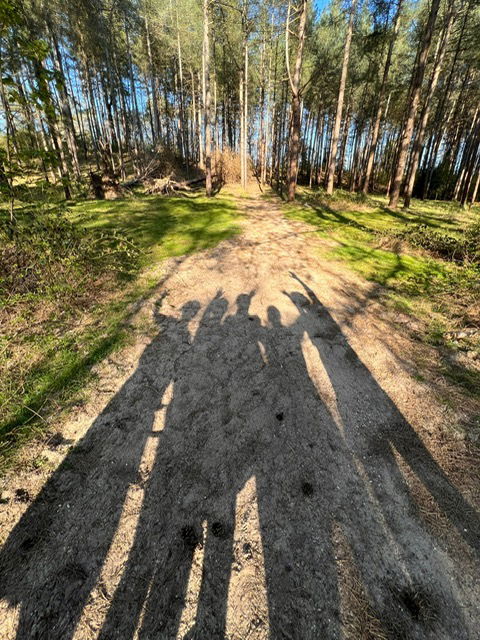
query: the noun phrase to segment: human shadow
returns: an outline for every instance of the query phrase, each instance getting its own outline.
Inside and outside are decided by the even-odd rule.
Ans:
[[[393,453],[397,452],[417,476],[436,501],[439,507],[460,535],[476,554],[480,556],[480,518],[478,514],[451,482],[425,446],[417,434],[354,351],[331,316],[315,294],[297,275],[291,274],[301,285],[305,294],[296,292],[288,295],[300,311],[300,320],[315,346],[336,393],[337,407],[343,423],[347,443],[354,448],[357,455],[382,460],[383,474],[371,480],[379,495],[393,489],[386,484],[384,474],[391,475],[394,470],[398,478],[402,477]],[[391,516],[403,517],[400,512],[393,510]]]
[[[300,279],[296,278],[303,290],[287,294],[300,312],[294,325],[282,326],[278,310],[269,308],[269,326],[264,337],[267,352],[274,370],[275,384],[285,406],[281,426],[287,429],[271,446],[267,457],[259,462],[256,471],[262,540],[264,546],[271,638],[342,638],[340,572],[336,559],[340,553],[334,530],[339,527],[352,553],[368,606],[388,638],[470,637],[445,564],[437,549],[438,543],[427,531],[394,454],[394,446],[439,501],[450,522],[460,530],[474,550],[478,550],[478,516],[449,481],[423,445],[415,432],[351,347],[331,315],[314,294]],[[312,345],[327,379],[310,372],[304,356],[306,340]]]
[[[287,294],[299,311],[295,323],[285,325],[277,308],[270,306],[266,325],[249,311],[254,291],[237,296],[235,313],[228,313],[228,301],[221,291],[206,305],[193,338],[187,328],[200,309],[196,301],[183,306],[180,319],[156,313],[160,332],[146,348],[136,370],[40,494],[10,536],[0,558],[4,580],[0,595],[21,609],[16,639],[41,638],[69,640],[74,632],[114,542],[130,486],[139,486],[143,495],[133,538],[125,560],[116,558],[121,577],[107,597],[108,606],[99,636],[100,640],[166,638],[224,639],[227,633],[227,609],[236,541],[236,497],[249,480],[255,477],[269,619],[249,621],[264,628],[264,638],[309,640],[342,637],[342,606],[334,529],[340,527],[350,547],[370,605],[390,638],[468,637],[462,613],[450,584],[450,575],[422,522],[393,453],[393,446],[412,467],[430,490],[435,490],[454,526],[478,524],[474,511],[448,512],[448,497],[460,499],[404,418],[359,359],[314,293],[297,278],[302,290]],[[182,611],[193,603],[186,601],[190,574],[199,548],[203,556],[194,623],[185,631],[181,626]],[[305,355],[309,340],[329,379],[317,378]],[[235,559],[235,571],[241,571],[251,552],[247,545]],[[153,461],[145,471],[142,460],[148,443],[154,441]],[[336,414],[326,398],[332,391],[336,399]]]
[[[158,453],[145,489],[145,495],[135,537],[126,567],[110,608],[100,638],[133,638],[138,626],[140,638],[156,637],[175,638],[184,604],[185,591],[195,549],[203,543],[203,522],[207,522],[205,565],[209,567],[208,576],[202,578],[202,603],[209,599],[212,610],[209,616],[206,610],[196,617],[202,620],[205,637],[223,637],[225,615],[227,582],[230,569],[234,510],[233,480],[227,477],[229,469],[220,463],[226,454],[226,435],[221,397],[229,381],[223,378],[224,372],[219,362],[219,355],[223,350],[222,319],[227,309],[227,300],[219,293],[207,306],[189,352],[176,363],[174,394],[166,412],[164,428],[159,435]]]
[[[334,556],[328,528],[318,526],[313,486],[329,485],[326,494],[332,495],[331,481],[315,459],[320,449],[323,461],[333,456],[319,440],[337,438],[337,431],[326,410],[322,409],[324,432],[319,438],[316,417],[305,411],[304,395],[315,394],[293,332],[286,341],[277,309],[269,308],[271,327],[262,327],[259,318],[249,313],[252,293],[239,295],[235,314],[225,315],[227,304],[223,295],[217,295],[206,308],[188,354],[176,363],[174,395],[167,409],[156,460],[150,474],[131,552],[99,638],[133,638],[137,629],[138,638],[177,638],[194,551],[203,546],[203,568],[195,624],[189,631],[188,638],[225,638],[226,629],[227,595],[232,570],[236,497],[249,479],[255,476],[267,578],[267,598],[271,607],[270,620],[260,621],[270,627],[271,637],[283,637],[274,630],[289,628],[294,637],[308,638],[329,628],[332,637],[338,637],[338,602]],[[295,408],[289,395],[290,379],[284,376],[277,351],[287,344],[295,374]],[[276,548],[282,552],[282,561],[276,570]]]
[[[93,423],[86,434],[67,456],[39,493],[8,538],[0,553],[0,597],[7,598],[11,605],[20,607],[16,638],[25,640],[34,638],[67,639],[71,637],[92,589],[96,583],[118,526],[129,486],[142,484],[141,461],[146,442],[151,433],[155,413],[161,405],[161,399],[172,378],[173,362],[189,345],[188,323],[199,310],[199,303],[194,301],[185,306],[180,319],[157,314],[157,318],[161,331],[145,349],[135,371]]]

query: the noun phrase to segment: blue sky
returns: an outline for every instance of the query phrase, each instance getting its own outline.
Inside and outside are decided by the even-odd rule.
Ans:
[[[325,7],[328,4],[329,0],[313,0],[313,5],[317,10],[319,14]]]

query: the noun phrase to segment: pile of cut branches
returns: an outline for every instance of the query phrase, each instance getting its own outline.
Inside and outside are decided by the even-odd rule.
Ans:
[[[185,192],[190,192],[201,186],[205,179],[203,178],[197,178],[193,180],[183,181],[174,180],[170,174],[168,176],[151,180],[148,184],[146,191],[149,194],[154,194],[173,195]]]

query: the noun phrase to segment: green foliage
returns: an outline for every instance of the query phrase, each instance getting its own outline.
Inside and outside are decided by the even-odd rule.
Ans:
[[[139,259],[139,248],[123,234],[116,230],[109,232],[99,231],[88,233],[72,223],[67,217],[64,210],[58,207],[53,209],[24,211],[17,218],[13,229],[9,220],[4,218],[0,220],[0,296],[43,293],[57,295],[63,295],[67,292],[79,291],[79,283],[85,284],[90,283],[103,274],[114,273],[121,276],[132,275],[138,269]]]
[[[324,258],[340,260],[365,278],[382,286],[376,293],[389,307],[419,319],[417,337],[447,352],[459,345],[453,345],[447,335],[464,327],[478,326],[480,322],[480,271],[478,267],[480,222],[466,222],[472,216],[453,203],[413,201],[411,211],[392,211],[385,207],[383,198],[371,197],[362,203],[354,196],[337,191],[333,198],[326,199],[322,190],[315,192],[303,190],[300,195],[302,203],[285,206],[287,215],[311,224],[313,229],[328,241],[322,252]],[[470,393],[479,393],[480,374],[470,367],[451,363],[447,356],[442,371],[446,377]],[[480,352],[480,340],[474,336],[464,340],[462,348]]]
[[[434,289],[442,286],[441,282],[445,276],[445,272],[442,266],[431,260],[425,260],[391,251],[373,247],[365,243],[365,238],[360,241],[351,240],[341,242],[338,247],[332,249],[331,256],[347,261],[355,270],[367,279],[394,288],[398,291],[412,295],[426,295]]]
[[[212,199],[196,195],[191,197],[169,198],[154,196],[138,197],[134,199],[107,201],[90,201],[77,204],[71,211],[71,219],[74,223],[87,229],[109,233],[116,230],[132,239],[142,251],[144,263],[172,256],[182,255],[211,247],[238,231],[238,214],[234,204],[229,198],[219,197]]]
[[[461,236],[455,236],[431,228],[423,224],[418,224],[411,226],[399,233],[400,237],[405,238],[408,242],[414,246],[423,248],[445,259],[460,262],[467,262],[479,264],[480,260],[480,223],[472,223]]]

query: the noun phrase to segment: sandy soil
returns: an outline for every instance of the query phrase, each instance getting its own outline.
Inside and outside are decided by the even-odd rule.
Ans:
[[[9,476],[0,513],[3,547],[0,557],[0,639],[143,639],[316,640],[325,638],[480,639],[480,536],[478,462],[465,442],[454,440],[449,427],[463,415],[436,402],[431,385],[413,380],[409,365],[412,350],[425,349],[424,357],[435,355],[392,328],[392,320],[375,301],[373,286],[354,277],[337,264],[322,262],[314,232],[303,224],[284,219],[274,203],[254,196],[241,201],[246,213],[242,233],[209,251],[169,263],[170,273],[155,299],[145,303],[144,312],[153,317],[153,326],[130,347],[98,367],[98,382],[88,404],[75,412],[43,449],[55,470],[32,469]]]

